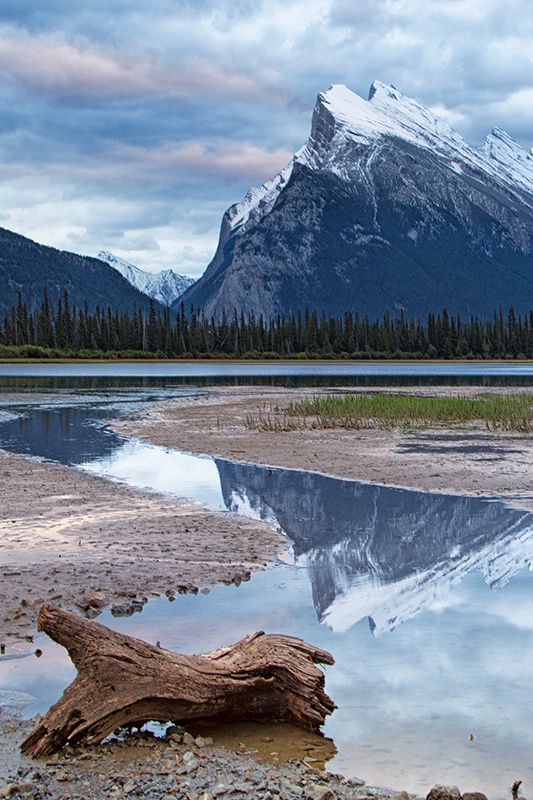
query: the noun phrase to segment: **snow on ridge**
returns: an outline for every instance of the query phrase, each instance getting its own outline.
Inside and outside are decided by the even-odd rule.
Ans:
[[[319,93],[313,119],[313,128],[324,110],[330,113],[335,129],[327,132],[326,139],[313,130],[306,143],[295,155],[289,164],[271,179],[260,186],[250,189],[242,201],[229,208],[227,216],[232,230],[246,230],[271,211],[279,195],[289,181],[295,162],[315,169],[328,169],[349,180],[350,175],[350,162],[343,163],[343,150],[347,140],[370,147],[385,137],[395,137],[438,154],[446,161],[450,169],[457,174],[464,172],[463,165],[476,171],[480,170],[511,191],[524,190],[533,195],[533,155],[526,151],[502,130],[495,127],[480,149],[472,148],[450,125],[413,99],[403,94],[393,86],[376,80],[371,85],[367,101],[342,84],[331,85],[326,92]]]
[[[150,273],[118,257],[107,251],[102,251],[97,255],[100,259],[118,271],[133,286],[140,291],[165,305],[170,305],[184,293],[196,280],[177,273],[170,269],[163,270],[158,273]]]
[[[532,193],[533,187],[533,157],[503,130],[495,127],[480,149],[474,149],[445,121],[436,116],[415,100],[403,94],[393,86],[374,81],[370,88],[369,97],[366,101],[343,85],[335,85],[319,96],[318,103],[322,102],[331,112],[344,136],[371,145],[384,136],[394,136],[439,154],[448,160],[452,169],[457,172],[457,161],[488,173],[494,179],[512,189],[520,188]]]
[[[247,193],[242,201],[230,207],[227,212],[228,217],[232,229],[244,226],[249,222],[255,222],[265,214],[270,212],[277,198],[289,179],[292,172],[294,159],[271,179],[258,187],[252,187]]]
[[[378,81],[373,81],[367,101],[343,85],[333,85],[324,93],[319,94],[317,101],[330,111],[339,127],[345,135],[367,144],[371,144],[385,135],[398,137],[418,145],[440,150],[458,150],[469,149],[464,139],[445,122],[437,117],[417,102],[398,91],[393,85],[388,86]]]
[[[533,154],[526,151],[508,134],[496,126],[485,140],[479,151],[490,161],[496,162],[509,178],[530,192],[533,187]]]
[[[121,274],[136,288],[146,294],[146,288],[149,282],[149,273],[118,257],[107,251],[100,251],[97,257],[117,270]]]

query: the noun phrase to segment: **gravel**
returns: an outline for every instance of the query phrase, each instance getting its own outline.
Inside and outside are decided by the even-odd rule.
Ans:
[[[416,797],[406,793],[366,786],[363,781],[322,772],[296,759],[281,765],[262,764],[254,760],[250,752],[234,753],[215,746],[210,738],[194,737],[178,728],[170,729],[165,738],[159,738],[147,731],[139,731],[96,746],[70,747],[47,760],[31,760],[20,755],[19,744],[36,724],[38,719],[2,721],[0,717],[0,798],[15,797],[54,800],[111,800],[115,798],[135,798],[175,800],[213,800],[217,798],[247,800],[365,800],[409,800]]]

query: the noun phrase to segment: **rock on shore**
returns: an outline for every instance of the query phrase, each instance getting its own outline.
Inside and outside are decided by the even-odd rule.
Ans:
[[[219,797],[243,800],[382,800],[409,800],[416,796],[366,786],[363,781],[324,773],[295,758],[282,765],[261,764],[254,760],[248,751],[238,754],[213,746],[212,741],[177,730],[165,739],[158,738],[147,732],[137,732],[121,741],[117,740],[93,747],[69,748],[46,761],[33,761],[19,755],[18,745],[36,723],[34,719],[26,721],[14,720],[0,724],[0,798],[21,797],[37,800],[106,800],[110,798],[133,798],[176,800],[214,800]]]

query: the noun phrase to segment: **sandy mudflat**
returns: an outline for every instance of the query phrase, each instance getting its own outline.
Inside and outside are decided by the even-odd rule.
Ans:
[[[201,588],[220,581],[237,581],[251,569],[273,560],[285,547],[281,534],[264,524],[225,513],[209,512],[196,505],[138,491],[72,469],[0,451],[0,644],[34,632],[37,612],[43,600],[51,600],[68,608],[84,609],[95,598],[108,604],[175,591],[189,584]],[[291,400],[322,391],[314,389],[287,390],[268,387],[222,388],[201,395],[158,402],[134,416],[112,422],[116,431],[163,445],[240,461],[316,471],[325,474],[387,485],[449,493],[500,496],[516,506],[533,510],[533,437],[490,433],[482,425],[465,428],[412,431],[322,429],[252,430],[246,420],[261,413],[264,419],[283,421],[283,410]],[[448,388],[416,389],[410,391],[457,392]]]
[[[276,421],[283,423],[283,410],[291,400],[328,391],[313,389],[279,389],[267,387],[213,388],[208,395],[189,398],[179,398],[154,404],[148,411],[112,424],[118,432],[162,445],[233,460],[314,471],[334,476],[393,486],[444,493],[498,496],[516,506],[533,510],[533,436],[489,432],[483,425],[413,431],[368,429],[360,430],[331,429],[265,430],[250,429],[246,422],[250,414],[257,419],[259,414],[273,426]],[[418,387],[399,391],[461,394],[481,392],[478,388]],[[527,390],[506,388],[490,390],[503,392]]]
[[[76,470],[0,451],[0,644],[34,633],[36,616],[43,601],[50,600],[63,607],[80,610],[95,598],[99,602],[128,604],[132,599],[178,591],[189,584],[201,588],[222,581],[238,581],[250,571],[275,558],[284,546],[281,535],[267,525],[223,513],[211,513],[198,506],[147,493],[142,493]]]
[[[286,546],[279,533],[266,525],[224,513],[212,513],[194,505],[138,491],[84,473],[0,450],[0,645],[34,633],[37,612],[45,599],[78,611],[97,602],[129,604],[133,600],[193,586],[201,588],[219,581],[238,581],[251,570],[275,558]],[[316,471],[325,474],[402,487],[460,494],[497,495],[518,506],[533,509],[533,439],[528,436],[490,434],[481,426],[426,431],[322,430],[309,427],[291,431],[255,430],[246,425],[249,414],[281,421],[287,403],[306,394],[317,394],[320,389],[214,388],[206,395],[160,402],[138,415],[112,423],[117,431],[159,444],[240,461]],[[101,798],[120,795],[123,784],[159,796],[161,781],[182,786],[182,777],[174,774],[179,755],[171,752],[173,767],[162,773],[160,765],[168,753],[157,745],[155,767],[144,752],[136,759],[122,759],[117,752],[106,749],[70,754],[70,760],[33,765],[19,755],[17,746],[32,724],[0,718],[0,791],[5,781],[35,783],[62,796]],[[265,781],[258,770],[238,761],[239,780],[250,775],[253,797],[262,796],[260,786],[270,788],[278,774],[270,770]],[[208,760],[216,774],[231,775],[231,765],[224,751],[214,751]],[[353,788],[333,778],[325,782],[339,798],[353,797]],[[395,792],[357,788],[356,796],[395,797]],[[282,779],[293,783],[301,778],[292,766]],[[457,392],[448,388],[422,390],[415,391]],[[62,795],[64,781],[68,781],[68,795]]]

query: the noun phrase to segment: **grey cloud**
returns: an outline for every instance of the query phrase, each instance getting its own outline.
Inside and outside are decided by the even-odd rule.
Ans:
[[[523,128],[513,130],[514,120],[501,106],[502,117],[491,121],[487,129],[484,123],[484,105],[509,97],[520,88],[530,86],[533,79],[532,46],[533,21],[528,0],[513,0],[504,5],[498,0],[444,0],[438,3],[428,3],[423,0],[383,0],[373,4],[366,19],[372,23],[366,27],[363,3],[349,3],[345,0],[333,0],[330,7],[329,22],[340,38],[338,50],[341,63],[358,64],[352,71],[355,89],[362,94],[361,78],[363,74],[393,83],[404,92],[431,106],[440,104],[465,119],[461,131],[474,144],[479,143],[493,125],[500,125],[520,139]]]
[[[59,36],[44,36],[10,35],[5,32],[0,39],[0,73],[36,93],[49,92],[63,96],[74,96],[78,103],[80,95],[96,95],[100,98],[107,97],[176,93],[188,95],[195,94],[241,98],[251,101],[269,99],[279,102],[279,92],[259,84],[254,78],[243,73],[226,71],[203,59],[179,65],[166,64],[128,54],[119,56],[98,46],[75,46]]]
[[[266,180],[285,166],[294,154],[287,150],[266,151],[258,147],[245,144],[231,143],[219,143],[214,146],[207,147],[199,141],[189,140],[176,145],[170,144],[155,149],[123,148],[117,152],[117,157],[122,160],[143,162],[164,169],[185,169],[200,173],[207,173],[211,176],[219,176],[251,179],[253,175],[258,176],[260,180]]]
[[[364,0],[336,0],[331,6],[329,13],[329,19],[335,25],[347,26],[352,27],[357,30],[366,31],[375,29],[375,26],[385,24],[388,20],[390,14],[386,0],[375,0],[370,4]]]
[[[160,268],[173,252],[181,254],[198,271],[212,255],[223,210],[274,173],[307,138],[316,95],[333,83],[344,83],[365,97],[374,78],[389,82],[430,107],[440,110],[472,144],[480,144],[493,125],[501,126],[526,147],[531,146],[533,21],[527,0],[441,0],[437,3],[424,0],[283,0],[227,2],[223,0],[114,0],[112,15],[107,0],[72,5],[72,0],[2,0],[0,7],[0,202],[22,234],[48,236],[47,243],[72,247],[76,241],[84,252],[111,249],[99,236],[131,248],[145,244],[147,263]]]

